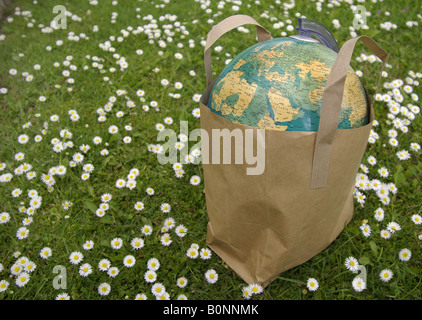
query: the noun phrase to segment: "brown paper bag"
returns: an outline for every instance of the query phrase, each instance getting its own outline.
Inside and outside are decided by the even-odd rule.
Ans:
[[[209,32],[204,54],[207,79],[207,88],[202,96],[200,104],[202,136],[204,180],[208,218],[207,245],[218,255],[248,284],[257,283],[265,287],[282,272],[303,263],[325,249],[340,233],[351,219],[354,211],[353,191],[356,177],[367,143],[374,115],[371,104],[369,124],[355,129],[337,129],[345,80],[354,46],[359,39],[385,63],[388,54],[369,37],[363,36],[349,40],[342,47],[329,76],[323,96],[320,121],[318,132],[308,132],[265,130],[231,122],[215,114],[206,106],[213,85],[210,48],[218,38],[226,32],[243,24],[256,24],[258,41],[264,41],[271,38],[270,34],[251,17],[243,15],[235,15],[220,22]],[[247,168],[251,167],[243,157],[243,165],[232,160],[242,143],[230,143],[231,164],[223,164],[222,153],[214,147],[213,132],[224,130],[245,138],[253,132],[253,155],[263,152],[265,168],[261,174],[247,174]]]

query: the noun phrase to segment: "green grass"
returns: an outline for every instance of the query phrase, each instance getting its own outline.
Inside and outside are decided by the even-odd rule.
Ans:
[[[207,216],[203,183],[195,187],[188,182],[193,174],[203,178],[201,165],[184,165],[185,177],[177,179],[170,164],[161,166],[154,154],[147,150],[148,145],[157,143],[156,124],[171,116],[175,122],[167,127],[179,132],[179,120],[189,120],[189,130],[200,127],[199,120],[192,116],[192,110],[200,105],[191,98],[205,89],[202,42],[212,26],[230,15],[240,13],[251,15],[276,37],[290,24],[297,26],[297,12],[328,26],[342,45],[349,37],[354,14],[346,1],[330,9],[324,1],[322,12],[316,11],[316,1],[299,1],[285,15],[282,6],[274,1],[242,1],[239,11],[231,10],[233,3],[227,2],[221,10],[213,0],[208,13],[198,1],[120,1],[115,5],[108,1],[95,6],[86,1],[70,1],[65,7],[83,21],[73,21],[69,16],[67,29],[42,34],[39,24],[48,25],[55,15],[51,10],[58,1],[18,1],[13,6],[32,12],[30,18],[15,14],[15,8],[8,8],[4,15],[14,18],[11,23],[6,18],[1,22],[0,33],[7,37],[0,44],[0,87],[8,88],[7,94],[0,94],[0,163],[7,164],[3,173],[12,172],[23,162],[31,164],[38,177],[29,181],[24,175],[15,175],[10,182],[0,184],[0,212],[10,213],[10,222],[0,225],[0,262],[4,268],[0,273],[0,279],[9,281],[9,288],[0,294],[0,299],[54,299],[59,293],[66,292],[74,299],[134,299],[137,293],[144,293],[152,300],[151,285],[143,280],[149,258],[156,257],[161,264],[156,281],[163,284],[172,299],[183,293],[190,299],[242,299],[243,281],[215,254],[208,260],[186,258],[186,251],[193,242],[205,248]],[[411,222],[412,215],[421,214],[421,152],[410,151],[410,143],[421,143],[422,123],[420,113],[412,120],[407,133],[399,132],[397,148],[389,144],[388,132],[393,126],[387,122],[388,105],[376,100],[374,107],[379,126],[373,129],[381,136],[376,143],[369,145],[362,162],[369,167],[369,178],[395,183],[398,191],[389,205],[382,205],[373,190],[366,192],[365,206],[357,204],[353,220],[328,248],[307,262],[284,273],[253,299],[421,299],[421,226]],[[408,78],[409,71],[422,72],[420,55],[422,41],[420,7],[409,1],[361,2],[371,14],[367,18],[368,30],[358,30],[357,34],[371,35],[390,54],[388,74],[381,83]],[[215,76],[224,68],[226,59],[235,56],[256,41],[254,27],[246,26],[252,32],[248,34],[232,31],[218,41],[224,50],[212,53]],[[27,285],[18,288],[9,273],[17,251],[37,265]],[[27,214],[19,212],[19,206],[30,207],[27,191],[34,188],[42,197],[42,205],[34,214],[27,238],[20,240],[15,235]],[[353,273],[343,265],[348,256],[356,257],[367,270],[367,289],[357,293],[352,287]],[[187,236],[180,238],[171,230],[172,245],[165,247],[160,243],[162,222],[169,215],[188,228]],[[112,52],[103,51],[99,46],[113,36],[117,37],[129,27],[145,26],[143,31],[112,42],[115,52],[127,60],[129,67],[121,73]],[[352,67],[363,72],[362,80],[373,95],[380,63],[359,62],[353,59]],[[82,166],[69,167],[69,161],[83,143],[91,146],[82,163],[92,163],[96,167],[87,181],[81,181]],[[65,128],[72,132],[74,147],[55,154],[50,143]],[[59,163],[67,167],[65,176],[55,176],[56,183],[50,193],[40,176]],[[75,251],[83,252],[83,262],[92,264],[93,273],[85,278],[78,274],[79,265],[70,265],[69,254]],[[114,185],[117,179],[124,178],[132,168],[140,169],[135,190],[117,189]],[[55,290],[53,267],[64,265],[67,272],[67,288]],[[121,272],[113,279],[96,267],[100,259],[109,259]],[[105,192],[113,195],[107,215],[99,219],[95,213]],[[112,95],[117,98],[105,122],[98,122],[97,108],[104,107]],[[144,29],[150,22],[149,15],[155,19],[160,34],[151,45]],[[380,232],[392,220],[403,228],[387,240],[380,237]],[[68,84],[61,71],[70,69],[61,63],[70,55],[77,71],[70,71],[74,84]],[[220,277],[216,284],[208,284],[203,274],[210,269],[215,269]],[[395,275],[387,284],[379,280],[379,271],[390,268]],[[134,237],[144,237],[145,247],[136,252],[129,244]],[[111,293],[105,297],[98,295],[97,288],[104,281],[111,285]],[[407,262],[398,260],[398,252],[404,248],[410,249],[413,257]],[[319,281],[319,290],[312,292],[307,291],[306,282],[311,277]],[[130,253],[138,259],[134,267],[126,268],[122,259]],[[370,238],[364,237],[360,229],[363,219],[373,228]],[[410,160],[400,161],[394,154],[404,148],[412,154]],[[116,237],[122,238],[124,243],[120,250],[112,249],[109,242]],[[379,206],[385,210],[385,218],[380,223],[374,219],[374,212]],[[151,236],[143,236],[139,230],[147,223],[155,228]],[[46,261],[39,254],[42,247],[51,247],[53,254]],[[152,101],[158,102],[158,110],[143,111],[141,106]],[[188,285],[182,289],[176,286],[176,279],[182,276],[188,278]],[[77,35],[84,32],[89,39],[67,40],[70,31]],[[384,166],[390,170],[389,178],[380,178],[377,169]],[[168,215],[160,212],[160,204],[171,203],[172,210]],[[24,133],[31,137],[27,144],[18,144],[17,137]],[[104,73],[92,66],[94,55],[100,59]],[[80,116],[79,121],[71,122],[68,113],[73,108]],[[137,200],[145,203],[145,209],[139,213],[132,207]],[[94,241],[94,248],[88,252],[81,247],[86,240]],[[398,27],[388,31],[379,26],[388,20]],[[409,104],[420,105],[404,92],[403,106]],[[119,133],[113,136],[107,132],[110,125],[118,125]],[[354,57],[370,53],[358,44]],[[170,43],[164,31],[170,24],[174,33]],[[366,160],[371,154],[377,158],[376,166],[370,167]],[[24,191],[17,199],[10,195],[16,187]],[[74,205],[66,212],[61,205],[67,199]],[[30,83],[20,74],[25,71],[34,76]],[[142,103],[136,94],[140,88],[146,92]],[[134,100],[136,107],[131,109],[126,106],[126,99]],[[26,156],[22,162],[14,160],[19,151]],[[127,135],[132,137],[131,144],[124,144],[121,139]],[[91,141],[98,135],[104,140],[97,146]],[[149,197],[144,190],[151,186],[156,193]],[[332,19],[339,19],[340,29],[333,28]],[[274,29],[274,23],[280,21],[286,24],[280,29]],[[419,26],[407,27],[406,21],[417,21]],[[181,90],[173,88],[176,81],[184,83]],[[420,87],[413,84],[413,92],[421,96]],[[108,148],[109,156],[100,156],[100,150]],[[42,134],[42,141],[35,144],[33,137]],[[49,121],[53,114],[60,116],[58,122]],[[176,51],[184,55],[182,60],[174,58]],[[117,89],[126,90],[126,95],[117,96]],[[112,12],[118,13],[115,23],[111,23]],[[161,86],[161,78],[171,83],[166,87]],[[133,131],[125,132],[124,125],[132,125]],[[180,93],[180,99],[172,98],[169,93]],[[118,119],[115,113],[121,110],[126,114]],[[157,40],[164,40],[167,47],[161,48]],[[179,26],[185,27],[189,34],[183,35]],[[25,130],[21,126],[30,121],[32,125]],[[15,76],[9,74],[10,68],[18,70]],[[34,70],[34,64],[41,64],[41,70]],[[57,47],[56,40],[63,40],[63,45]],[[136,55],[137,49],[143,49],[143,55]],[[388,90],[381,87],[378,92],[385,94]],[[99,31],[93,32],[93,25],[98,25]],[[196,76],[190,76],[189,70],[195,70]],[[37,101],[42,94],[47,101]],[[49,127],[42,133],[45,121]],[[33,19],[33,27],[26,26]]]

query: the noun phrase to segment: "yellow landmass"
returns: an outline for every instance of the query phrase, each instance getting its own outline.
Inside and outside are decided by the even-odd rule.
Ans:
[[[363,90],[361,90],[361,85],[360,81],[358,77],[352,69],[349,69],[346,79],[345,84],[345,88],[343,96],[342,104],[342,108],[346,109],[352,107],[352,111],[349,117],[350,122],[352,127],[355,125],[355,121],[362,119],[366,115],[367,111],[367,106],[366,101]]]
[[[269,100],[273,111],[274,111],[274,121],[278,122],[292,121],[293,116],[297,114],[299,110],[292,107],[289,99],[284,97],[281,92],[273,88],[270,88],[268,95]]]
[[[325,87],[326,86],[322,86],[320,87],[315,89],[309,93],[309,100],[314,103],[318,102],[322,97]]]
[[[276,125],[274,121],[270,116],[268,112],[267,114],[265,114],[263,118],[258,122],[258,126],[259,128],[272,129],[282,131],[284,131],[289,127],[281,125]]]
[[[242,59],[240,59],[236,64],[233,69],[235,70],[240,68],[240,67],[246,63],[246,61]]]
[[[259,45],[261,46],[257,46],[254,50],[254,52],[259,52],[257,51],[261,50],[261,48],[262,48],[266,45]]]
[[[289,73],[286,73],[283,75],[277,72],[276,72],[268,71],[270,72],[266,72],[265,77],[267,80],[280,83],[281,82],[283,82],[284,83],[289,81],[289,77],[290,78],[292,82],[295,79],[293,75]]]
[[[331,70],[331,68],[327,66],[324,62],[321,62],[317,60],[311,60],[309,64],[308,64],[301,62],[297,63],[295,66],[300,69],[299,76],[303,79],[305,79],[306,74],[311,71],[311,77],[316,79],[316,80],[320,82],[328,79],[328,76]]]
[[[224,78],[224,82],[220,90],[219,94],[213,93],[213,99],[217,106],[216,111],[222,110],[224,107],[224,111],[228,115],[231,108],[234,116],[241,116],[243,112],[249,105],[258,87],[256,83],[249,84],[246,80],[242,79],[243,71],[232,71],[227,74]],[[233,108],[225,104],[222,104],[223,100],[234,94],[238,94],[238,99],[236,103]]]
[[[267,71],[268,70],[275,65],[279,58],[281,58],[284,54],[284,48],[287,46],[291,45],[292,41],[287,41],[289,42],[283,42],[275,45],[269,50],[264,50],[259,52],[256,58],[259,62],[259,66],[258,75],[259,77],[261,75],[263,71]],[[279,50],[278,47],[282,47]]]
[[[350,121],[352,127],[354,127],[356,121],[360,121],[366,115],[367,111],[366,99],[365,98],[364,93],[361,89],[360,81],[358,77],[352,69],[349,69],[346,79],[341,108],[346,109],[352,108],[352,110],[348,120]],[[309,100],[314,103],[318,102],[322,98],[325,87],[326,86],[322,86],[316,89],[315,89],[309,93]]]
[[[227,115],[231,113],[233,109],[228,105],[225,103],[223,103],[223,105],[220,110],[221,110],[222,115]]]
[[[292,41],[284,41],[286,42],[281,42],[271,47],[271,50],[274,50],[281,46],[283,47],[283,51],[285,46],[290,46],[292,43]]]

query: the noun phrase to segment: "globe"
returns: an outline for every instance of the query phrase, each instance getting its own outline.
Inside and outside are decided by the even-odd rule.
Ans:
[[[317,41],[306,41],[290,37],[282,37],[269,40],[255,44],[241,53],[228,64],[216,80],[211,92],[208,107],[215,113],[225,118],[231,122],[261,128],[284,131],[318,131],[322,97],[330,71],[337,57],[337,53]],[[358,128],[368,123],[368,105],[365,92],[359,78],[353,70],[349,68],[346,79],[341,108],[341,113],[338,128],[343,129]]]

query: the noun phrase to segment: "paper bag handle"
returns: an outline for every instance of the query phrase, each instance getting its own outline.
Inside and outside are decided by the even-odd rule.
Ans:
[[[212,83],[213,79],[211,57],[211,48],[214,43],[223,35],[227,32],[242,25],[247,24],[252,24],[256,25],[258,42],[269,40],[272,38],[270,32],[264,28],[255,20],[251,17],[247,15],[240,14],[231,16],[223,20],[213,27],[209,32],[207,37],[206,44],[204,51],[204,61],[206,74],[207,88]]]
[[[382,60],[381,74],[388,57],[388,53],[380,47],[377,44],[373,39],[367,36],[360,36],[355,38],[351,39],[344,43],[338,54],[337,58],[330,72],[324,92],[320,115],[320,120],[314,152],[312,173],[311,184],[311,188],[323,188],[327,185],[331,148],[338,125],[340,117],[344,87],[351,59],[355,45],[359,40],[370,50]],[[376,88],[379,88],[380,76]]]

